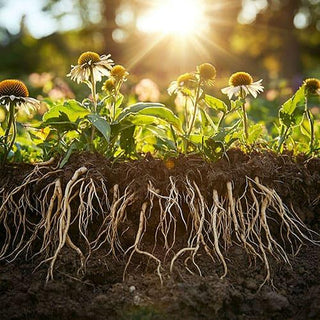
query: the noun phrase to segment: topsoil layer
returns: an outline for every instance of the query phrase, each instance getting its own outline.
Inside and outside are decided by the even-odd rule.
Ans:
[[[164,274],[164,286],[160,286],[159,279],[154,270],[154,264],[146,266],[146,259],[135,258],[124,282],[122,277],[126,259],[121,257],[117,260],[107,255],[103,248],[93,254],[88,263],[86,274],[81,277],[77,276],[77,256],[68,248],[63,249],[55,270],[54,280],[45,283],[47,268],[44,264],[34,272],[34,268],[41,262],[40,257],[25,261],[23,254],[11,263],[1,261],[0,266],[0,319],[320,319],[320,247],[307,244],[302,246],[297,255],[291,258],[291,266],[270,258],[273,280],[258,290],[265,277],[265,270],[259,261],[250,261],[242,248],[235,246],[231,247],[226,254],[229,274],[221,280],[221,266],[215,264],[205,255],[200,252],[197,261],[203,275],[191,274],[181,265],[177,264],[176,271],[172,274]],[[234,195],[241,195],[246,185],[246,179],[258,177],[261,182],[276,191],[286,205],[291,206],[304,222],[314,230],[319,231],[320,203],[320,159],[308,159],[304,156],[294,157],[289,154],[279,156],[269,152],[253,152],[247,155],[238,150],[231,150],[226,157],[213,164],[192,156],[164,161],[148,157],[136,161],[113,163],[95,154],[78,154],[73,156],[63,170],[43,181],[34,189],[35,194],[59,176],[65,186],[76,169],[85,165],[89,170],[91,177],[103,175],[107,179],[109,191],[117,183],[122,191],[130,184],[143,201],[149,181],[162,193],[166,192],[170,175],[179,178],[187,177],[197,182],[205,199],[215,189],[221,194],[226,193],[226,182],[233,181]],[[20,184],[28,173],[33,169],[32,165],[12,165],[0,172],[0,190],[4,187],[9,190]]]

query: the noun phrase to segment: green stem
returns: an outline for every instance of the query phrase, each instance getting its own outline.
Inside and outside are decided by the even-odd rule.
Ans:
[[[97,111],[97,105],[96,88],[96,83],[94,77],[93,67],[91,65],[90,70],[90,74],[91,90],[92,98],[94,106],[94,110],[92,110],[95,114]],[[93,144],[94,137],[95,133],[95,127],[93,124],[92,127],[90,141],[90,148],[94,149]]]
[[[286,127],[285,132],[284,130],[284,126],[282,126],[280,136],[279,144],[277,150],[277,152],[280,152],[282,146],[287,137],[290,127]]]
[[[112,109],[111,122],[113,123],[115,121],[116,115],[116,106],[118,99],[118,98],[120,91],[121,85],[122,87],[123,80],[120,80],[117,84],[115,88],[115,92],[113,96],[112,103]]]
[[[194,124],[196,116],[198,104],[200,96],[200,91],[201,85],[199,80],[199,82],[196,91],[196,96],[194,102],[194,110],[190,125],[190,126],[187,133],[186,138],[187,139],[188,139],[192,131]]]
[[[246,111],[245,106],[245,102],[242,106],[243,116],[243,123],[244,131],[245,139],[247,142],[248,138],[248,123]]]
[[[243,125],[245,140],[246,142],[248,139],[248,122],[246,110],[245,105],[245,100],[243,104],[242,103],[243,119]],[[240,99],[244,99],[245,96],[242,88],[240,88]]]
[[[185,132],[187,132],[188,126],[188,112],[187,108],[188,104],[188,97],[185,97],[184,111],[185,123]]]
[[[312,116],[310,110],[308,108],[307,101],[307,97],[305,97],[305,110],[307,118],[309,123],[310,129],[310,141],[309,143],[310,153],[314,152],[313,151],[314,137],[314,119],[313,121]]]
[[[225,114],[224,111],[218,122],[217,127],[217,131],[218,131],[222,123],[226,116],[226,112]]]
[[[7,158],[14,144],[16,136],[16,132],[15,113],[15,105],[12,103],[10,103],[9,108],[9,116],[8,125],[5,131],[4,138],[5,147],[5,151],[4,156],[2,162],[2,166],[4,166],[7,160]],[[13,134],[10,142],[9,144],[9,137],[11,129],[12,125],[13,127]]]

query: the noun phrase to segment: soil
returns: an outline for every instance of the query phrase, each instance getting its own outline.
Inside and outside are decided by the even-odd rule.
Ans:
[[[220,280],[223,268],[218,262],[214,263],[202,249],[197,256],[197,262],[202,274],[188,272],[182,262],[176,264],[175,272],[163,271],[163,287],[155,270],[155,264],[144,257],[135,254],[124,280],[123,275],[128,256],[119,255],[116,259],[103,247],[93,253],[87,265],[86,273],[82,275],[76,274],[79,266],[77,253],[66,247],[62,250],[54,271],[54,279],[46,283],[47,265],[38,266],[42,260],[40,256],[31,257],[21,254],[12,262],[0,261],[0,319],[184,319],[320,319],[320,247],[306,242],[295,256],[290,256],[291,265],[270,258],[272,280],[260,288],[265,278],[265,268],[259,260],[250,259],[243,248],[234,244],[225,253],[228,266],[228,275]],[[294,210],[309,228],[320,232],[320,159],[289,154],[277,155],[268,151],[246,153],[234,148],[223,158],[215,163],[207,162],[197,156],[182,156],[164,161],[147,156],[140,160],[125,162],[112,162],[97,154],[74,154],[63,170],[57,171],[32,186],[31,195],[35,197],[46,186],[59,176],[64,187],[77,169],[85,165],[91,178],[98,179],[105,177],[111,195],[113,186],[117,183],[122,194],[128,186],[137,194],[137,199],[129,209],[129,225],[133,230],[137,230],[139,211],[146,197],[147,187],[150,182],[164,195],[168,191],[169,177],[175,177],[178,185],[186,176],[197,183],[205,199],[209,199],[214,188],[220,194],[226,194],[226,183],[232,180],[235,197],[242,195],[247,179],[258,177],[263,184],[275,190],[285,204]],[[35,166],[26,164],[11,164],[0,172],[0,200],[5,201],[1,197],[1,189],[11,190],[19,185]],[[127,232],[124,240],[127,249],[134,241],[135,232]],[[151,241],[153,234],[145,234],[145,241]],[[4,231],[2,227],[0,241],[4,241]],[[53,165],[44,171],[52,171]],[[177,233],[183,238],[182,231]]]

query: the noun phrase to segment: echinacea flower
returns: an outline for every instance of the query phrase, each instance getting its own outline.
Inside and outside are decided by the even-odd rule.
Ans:
[[[255,82],[254,83],[251,75],[245,72],[237,72],[232,75],[229,80],[229,87],[224,88],[220,91],[223,91],[221,92],[228,95],[229,99],[231,99],[233,95],[236,95],[242,97],[240,98],[244,98],[249,94],[250,94],[255,98],[257,97],[258,93],[263,92],[264,87],[261,85],[262,81],[263,80],[260,80]]]
[[[102,90],[108,93],[112,93],[116,88],[116,84],[114,79],[112,78],[108,78],[110,79],[107,79],[104,83],[102,87]]]
[[[78,83],[88,81],[93,74],[94,81],[101,81],[102,76],[109,76],[113,61],[110,57],[111,54],[98,56],[100,55],[94,52],[89,51],[81,54],[78,60],[78,64],[74,66],[72,64],[72,68],[70,72],[67,76],[71,77],[72,80]]]
[[[7,79],[9,80],[4,80],[0,82],[0,104],[5,105],[7,109],[10,104],[14,104],[16,109],[20,109],[24,110],[28,114],[30,114],[30,111],[33,111],[40,106],[40,102],[34,98],[30,98],[28,90],[26,86],[22,81],[13,79]]]
[[[216,77],[216,70],[214,66],[212,64],[208,63],[203,63],[197,67],[197,71],[200,77],[200,80],[208,85],[213,85]]]
[[[315,78],[309,78],[304,81],[305,89],[306,93],[309,94],[316,95],[320,95],[320,80]]]
[[[126,79],[129,74],[126,70],[122,65],[116,65],[111,69],[110,74],[110,76],[116,80],[118,82],[122,80],[122,81],[126,81]]]
[[[197,85],[197,79],[194,73],[186,73],[179,76],[176,81],[172,81],[168,89],[169,96],[170,95],[180,92],[184,95],[189,95],[190,91],[191,90],[195,89]]]

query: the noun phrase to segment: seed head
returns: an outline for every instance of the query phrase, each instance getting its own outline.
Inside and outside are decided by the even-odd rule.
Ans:
[[[216,70],[214,66],[212,64],[208,63],[204,63],[197,67],[198,71],[199,74],[201,79],[205,81],[213,81],[216,77]]]
[[[100,61],[100,57],[97,53],[89,51],[87,52],[82,53],[78,59],[78,65],[83,65],[81,64],[89,63],[91,61],[93,63],[98,62]]]
[[[305,88],[307,93],[314,94],[319,94],[320,96],[320,80],[315,78],[309,78],[304,81]]]
[[[180,75],[177,80],[178,86],[183,87],[190,89],[194,89],[196,86],[196,80],[197,82],[196,76],[192,73],[187,73]]]
[[[229,80],[229,85],[235,87],[245,85],[251,85],[253,82],[251,75],[245,72],[237,72],[232,75]]]
[[[24,98],[29,96],[29,93],[27,88],[23,82],[18,80],[8,79],[9,80],[4,80],[0,82],[0,97],[3,96],[12,96],[10,95],[17,97],[24,97]]]
[[[111,70],[110,75],[117,80],[120,80],[125,78],[128,74],[128,73],[125,68],[121,65],[115,65]]]
[[[115,88],[116,84],[115,86],[115,80],[112,78],[110,78],[104,82],[102,89],[107,92],[112,92]]]

